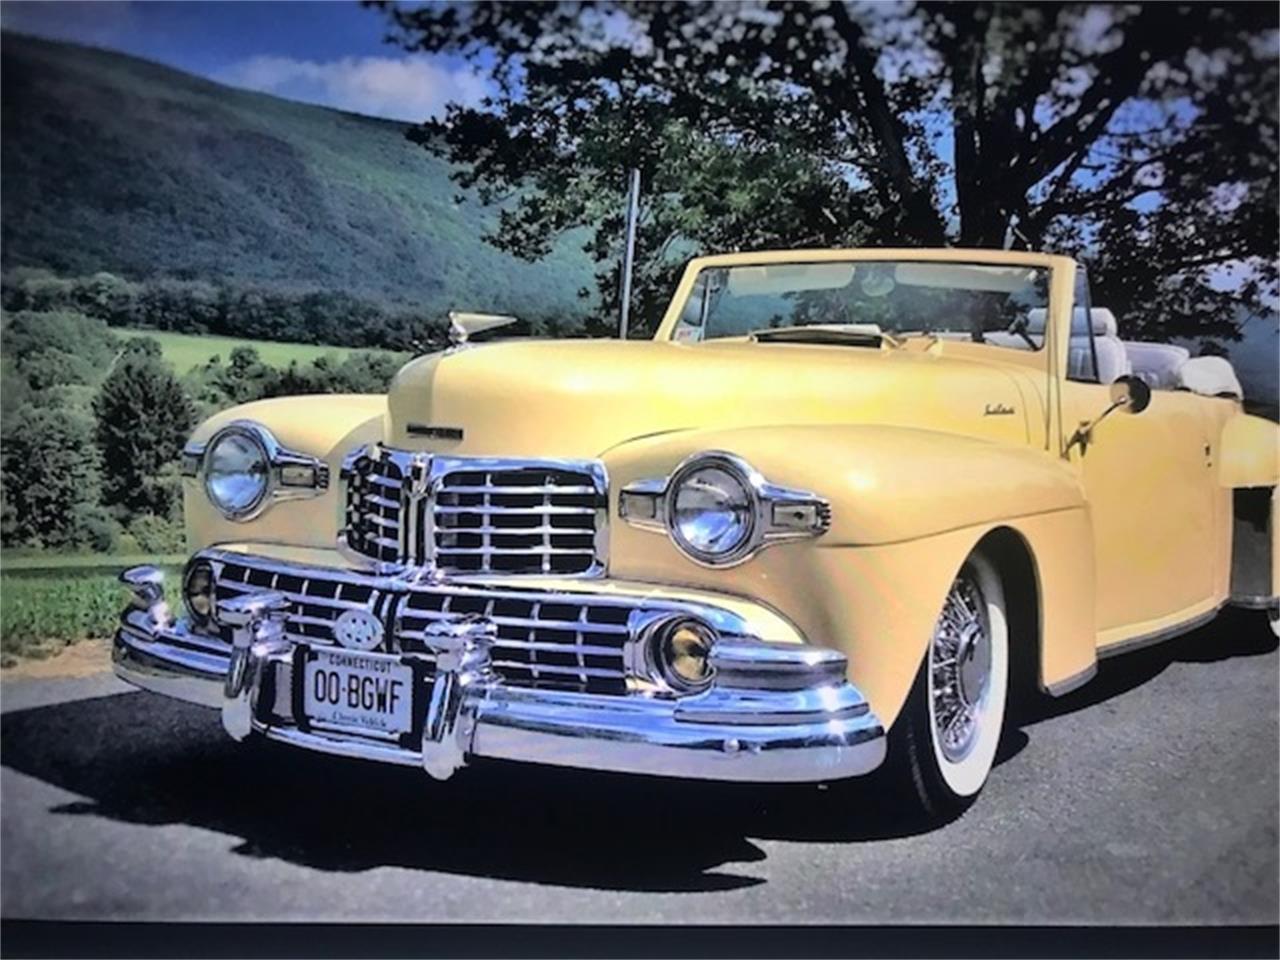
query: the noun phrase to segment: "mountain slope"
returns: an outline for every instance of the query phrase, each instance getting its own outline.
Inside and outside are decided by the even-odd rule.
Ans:
[[[133,57],[5,32],[0,40],[3,92],[3,267],[46,266],[63,275],[107,270],[131,278],[162,276],[231,281],[292,289],[337,289],[365,297],[443,309],[507,310],[528,315],[583,312],[575,292],[591,283],[591,265],[570,243],[537,265],[525,263],[494,250],[479,239],[497,216],[474,201],[455,203],[456,187],[448,181],[449,166],[403,139],[404,125],[237,90]]]

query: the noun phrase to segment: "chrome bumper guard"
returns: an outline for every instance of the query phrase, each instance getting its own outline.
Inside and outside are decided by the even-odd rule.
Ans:
[[[844,679],[845,658],[836,652],[795,644],[769,644],[737,637],[717,643],[712,658],[717,680],[706,692],[679,697],[642,694],[606,695],[511,686],[495,674],[489,661],[495,626],[480,615],[461,616],[432,624],[425,639],[434,652],[433,671],[411,741],[296,723],[289,713],[298,648],[310,646],[285,635],[289,598],[270,589],[246,593],[219,605],[219,619],[230,631],[232,644],[200,633],[170,614],[158,574],[150,568],[133,568],[121,576],[136,598],[122,616],[112,653],[116,675],[139,688],[219,709],[225,730],[238,741],[252,734],[320,752],[417,767],[438,779],[448,778],[472,756],[597,770],[726,781],[807,782],[841,779],[871,772],[885,757],[884,729],[856,688]]]

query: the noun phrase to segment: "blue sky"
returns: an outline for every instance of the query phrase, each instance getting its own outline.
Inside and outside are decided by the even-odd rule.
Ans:
[[[378,11],[362,8],[353,0],[326,2],[50,2],[6,0],[0,7],[0,24],[8,29],[122,51],[230,84],[367,114],[414,121],[438,114],[447,100],[474,102],[485,93],[486,81],[458,59],[407,54],[384,41],[385,17]]]

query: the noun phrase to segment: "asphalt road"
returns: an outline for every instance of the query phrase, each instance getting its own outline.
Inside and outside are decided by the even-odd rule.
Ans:
[[[1277,923],[1278,722],[1276,642],[1262,620],[1231,611],[1187,638],[1105,662],[1096,681],[1012,729],[984,796],[959,820],[934,830],[904,822],[874,780],[826,789],[703,786],[492,764],[469,768],[444,785],[416,773],[272,748],[250,749],[226,740],[213,713],[127,689],[108,676],[66,680],[13,680],[2,684],[0,911],[5,918],[236,919],[624,922]]]

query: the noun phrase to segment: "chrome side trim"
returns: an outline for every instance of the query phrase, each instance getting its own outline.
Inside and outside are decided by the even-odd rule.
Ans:
[[[1098,671],[1098,665],[1096,659],[1082,670],[1073,675],[1055,683],[1044,685],[1045,692],[1054,697],[1061,697],[1081,687],[1095,677]]]
[[[1098,648],[1097,655],[1100,659],[1135,651],[1180,636],[1208,623],[1215,619],[1226,604],[1224,601],[1204,613],[1178,624],[1145,634],[1129,638]]]
[[[669,476],[644,478],[628,483],[619,494],[619,515],[631,525],[644,530],[667,533],[682,553],[700,565],[715,568],[731,567],[745,562],[766,547],[779,543],[822,536],[830,528],[831,510],[829,501],[812,492],[773,484],[742,458],[729,452],[712,450],[692,455],[680,463]],[[739,546],[724,556],[703,555],[685,544],[673,533],[675,503],[672,493],[688,473],[709,466],[717,466],[736,476],[752,495],[751,530]]]

